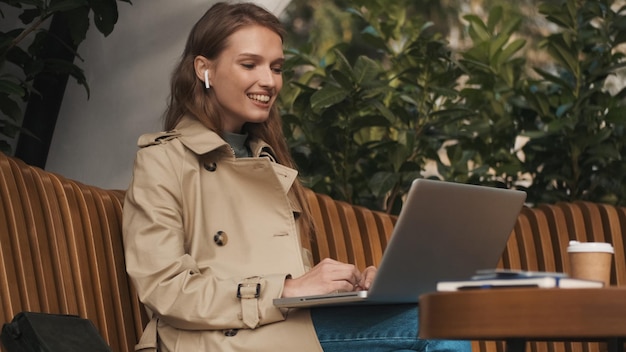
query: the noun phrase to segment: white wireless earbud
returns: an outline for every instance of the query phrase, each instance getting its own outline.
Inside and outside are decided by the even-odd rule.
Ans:
[[[210,88],[210,86],[208,74],[208,70],[205,70],[204,74],[204,78],[205,88],[208,89]]]

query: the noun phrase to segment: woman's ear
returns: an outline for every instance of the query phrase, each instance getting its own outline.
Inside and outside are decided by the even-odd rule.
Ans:
[[[210,68],[211,62],[206,58],[202,56],[196,56],[194,59],[194,67],[195,73],[198,79],[204,83],[206,89],[210,89]]]

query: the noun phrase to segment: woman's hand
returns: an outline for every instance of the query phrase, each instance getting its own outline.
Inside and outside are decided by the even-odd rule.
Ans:
[[[355,290],[369,290],[370,286],[373,281],[377,271],[377,268],[373,266],[369,266],[362,272],[361,279],[355,288]]]
[[[353,291],[357,288],[370,283],[376,270],[369,267],[365,271],[366,276],[363,276],[355,266],[351,264],[346,264],[332,259],[326,258],[305,274],[297,278],[290,279],[286,279],[283,291],[282,297],[289,297],[309,295],[324,294],[332,292],[338,292]]]

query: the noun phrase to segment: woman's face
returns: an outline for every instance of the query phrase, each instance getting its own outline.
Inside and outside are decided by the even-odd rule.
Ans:
[[[221,108],[225,131],[239,133],[245,122],[259,123],[264,122],[269,116],[270,109],[282,87],[282,68],[284,60],[282,41],[279,35],[266,27],[255,25],[244,27],[233,33],[228,39],[226,48],[217,58],[211,62],[210,77],[211,87]]]

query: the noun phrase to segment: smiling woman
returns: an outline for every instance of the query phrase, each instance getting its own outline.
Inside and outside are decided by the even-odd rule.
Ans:
[[[123,232],[127,270],[142,302],[151,314],[151,320],[139,344],[163,351],[330,351],[363,350],[374,351],[423,350],[470,351],[468,342],[428,341],[417,339],[417,305],[304,309],[286,309],[273,306],[276,298],[368,289],[376,273],[376,267],[359,268],[327,257],[315,265],[306,245],[314,231],[304,191],[288,151],[275,101],[283,85],[282,73],[283,57],[282,40],[283,30],[277,18],[263,8],[250,3],[217,3],[206,12],[192,29],[181,59],[172,76],[170,104],[166,112],[165,131],[140,137],[132,179],[124,204]]]

